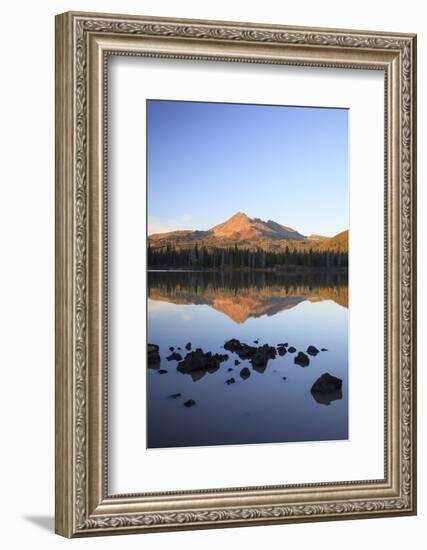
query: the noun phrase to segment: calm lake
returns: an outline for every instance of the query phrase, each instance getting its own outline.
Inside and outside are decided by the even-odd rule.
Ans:
[[[154,271],[148,273],[148,342],[159,346],[160,363],[147,367],[147,444],[148,448],[333,440],[348,439],[348,290],[346,274],[282,275],[271,272],[186,272]],[[255,365],[248,359],[241,359],[237,353],[224,349],[224,344],[231,339],[256,347],[267,344],[276,348],[280,342],[287,345],[263,366]],[[179,367],[180,361],[167,359],[171,354],[171,346],[184,359],[189,352],[200,348],[205,352],[230,356],[216,368],[191,371]],[[311,393],[312,385],[326,372],[342,381],[342,388],[329,393]],[[307,367],[295,364],[294,359],[301,350],[310,359]],[[316,355],[307,354],[308,345],[320,350]],[[191,342],[191,351],[184,347]],[[184,406],[190,400],[196,403]]]

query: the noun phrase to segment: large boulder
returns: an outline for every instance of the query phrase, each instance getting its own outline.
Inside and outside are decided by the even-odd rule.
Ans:
[[[302,367],[306,367],[309,365],[310,361],[308,356],[303,352],[299,352],[294,358],[294,363]]]
[[[317,379],[314,383],[311,389],[312,395],[315,401],[321,404],[328,405],[333,401],[342,399],[342,380],[329,374],[330,373],[325,373]]]
[[[337,390],[341,390],[342,386],[342,379],[335,377],[328,373],[325,373],[317,379],[314,383],[311,389],[311,392],[325,394],[330,393]]]

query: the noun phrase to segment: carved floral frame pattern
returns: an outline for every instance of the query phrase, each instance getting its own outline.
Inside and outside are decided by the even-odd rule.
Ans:
[[[306,521],[407,514],[414,514],[416,506],[415,433],[415,198],[415,85],[416,41],[414,35],[278,27],[233,23],[184,20],[169,20],[130,16],[67,13],[57,17],[57,364],[56,406],[57,446],[56,531],[66,537],[115,533],[263,524],[291,521]],[[333,501],[322,500],[282,505],[226,506],[221,508],[177,509],[166,511],[135,511],[130,501],[124,513],[93,512],[89,508],[88,427],[88,341],[87,326],[89,299],[87,273],[89,227],[88,220],[88,73],[89,37],[94,34],[133,37],[175,38],[198,41],[215,41],[218,45],[218,54],[210,60],[231,60],[221,56],[221,42],[230,43],[288,45],[316,49],[334,48],[349,53],[348,61],[336,63],[322,60],[294,60],[240,59],[245,62],[272,62],[316,66],[360,68],[364,65],[351,62],[356,51],[391,52],[398,60],[400,69],[399,80],[400,156],[399,160],[400,212],[399,242],[394,243],[398,249],[400,281],[400,309],[397,323],[400,341],[400,451],[399,494],[389,498],[361,498]],[[181,55],[167,54],[163,56],[205,59],[199,55]],[[131,55],[124,49],[112,53],[118,55]],[[114,497],[107,496],[105,502],[114,501]],[[367,63],[368,69],[376,67]]]

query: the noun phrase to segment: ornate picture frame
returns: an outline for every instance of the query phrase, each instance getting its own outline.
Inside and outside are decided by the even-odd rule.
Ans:
[[[56,16],[56,511],[56,533],[68,537],[258,525],[297,522],[412,515],[416,513],[416,79],[416,36],[411,34],[323,29],[229,22],[187,20],[70,12]],[[385,74],[385,132],[384,147],[386,208],[385,213],[385,420],[384,479],[373,480],[190,491],[113,495],[108,492],[107,400],[106,275],[107,253],[106,240],[107,60],[110,55],[226,61],[379,70]]]

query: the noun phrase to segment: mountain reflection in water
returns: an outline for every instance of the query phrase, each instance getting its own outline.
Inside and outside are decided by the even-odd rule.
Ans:
[[[271,316],[285,310],[293,308],[304,301],[315,302],[331,300],[341,306],[348,308],[348,289],[346,273],[296,274],[292,275],[261,271],[246,272],[242,271],[222,272],[192,272],[150,271],[148,275],[148,297],[152,300],[177,304],[207,305],[223,313],[237,323],[244,323],[250,318],[256,318],[264,315]]]
[[[308,441],[343,440],[348,439],[348,297],[347,272],[286,274],[269,271],[196,272],[174,271],[149,271],[148,276],[148,318],[147,335],[151,353],[147,371],[147,448]],[[343,387],[320,393],[312,391],[313,386],[326,372],[340,380]]]

